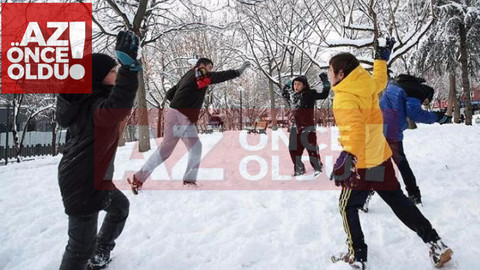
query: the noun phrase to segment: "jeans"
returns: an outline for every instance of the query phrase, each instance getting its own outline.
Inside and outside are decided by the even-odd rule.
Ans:
[[[111,203],[104,209],[107,212],[100,230],[97,235],[98,212],[86,215],[77,216],[73,215],[69,216],[68,234],[69,238],[59,270],[83,270],[87,269],[87,261],[94,254],[95,250],[100,250],[105,252],[109,252],[115,247],[115,240],[122,232],[129,213],[129,201],[121,191],[116,189],[110,192]]]

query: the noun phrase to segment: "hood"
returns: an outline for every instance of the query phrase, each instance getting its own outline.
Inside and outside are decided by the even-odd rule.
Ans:
[[[373,79],[369,72],[365,70],[362,66],[358,66],[358,67],[354,69],[351,73],[340,82],[334,86],[333,85],[333,90],[337,93],[343,92],[352,94],[358,96],[363,97],[367,97],[372,96],[375,92],[375,88]]]
[[[310,87],[306,76],[302,75],[300,76],[299,76],[294,79],[293,78],[292,84],[292,88],[293,90],[293,85],[295,81],[299,81],[303,83],[305,87],[303,87],[305,88],[301,91],[310,90]]]

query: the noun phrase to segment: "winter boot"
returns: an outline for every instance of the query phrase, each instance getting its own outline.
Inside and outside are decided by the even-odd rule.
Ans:
[[[90,258],[87,264],[87,269],[90,270],[98,270],[106,268],[111,261],[110,254],[110,250],[106,249],[102,249],[101,247],[97,247],[94,254],[92,258]]]
[[[134,195],[138,195],[138,191],[142,188],[143,182],[138,179],[134,174],[133,176],[133,181],[129,178],[127,178],[127,181],[130,186],[132,191]]]
[[[438,241],[431,241],[427,243],[430,249],[429,255],[432,263],[436,268],[440,268],[444,266],[444,264],[451,260],[452,255],[453,251],[444,244],[441,240],[436,240]]]

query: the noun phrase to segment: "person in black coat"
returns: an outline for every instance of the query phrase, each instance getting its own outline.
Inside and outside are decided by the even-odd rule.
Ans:
[[[306,76],[300,76],[285,85],[282,95],[292,106],[295,124],[290,131],[289,150],[292,161],[294,165],[294,176],[299,176],[305,173],[304,165],[301,159],[303,152],[306,148],[309,155],[310,162],[315,171],[314,174],[315,176],[321,173],[323,164],[322,165],[317,143],[316,130],[314,119],[314,110],[316,101],[320,99],[324,99],[328,98],[330,90],[330,85],[326,73],[319,74],[323,84],[323,90],[320,94],[316,90],[311,89]],[[295,93],[291,96],[288,89],[292,87]]]
[[[111,181],[113,177],[113,163],[120,133],[119,123],[130,113],[138,86],[137,74],[141,67],[136,60],[139,40],[132,32],[122,32],[117,36],[116,52],[117,58],[121,64],[117,74],[117,62],[109,56],[104,54],[92,54],[92,94],[62,94],[58,95],[56,117],[58,122],[62,127],[66,127],[69,135],[58,169],[58,181],[66,213],[69,218],[68,232],[69,238],[60,267],[61,270],[98,269],[105,266],[110,260],[110,253],[115,245],[115,239],[121,234],[129,212],[129,202],[123,193],[116,188]],[[107,213],[99,232],[97,233],[98,213],[104,209]]]
[[[169,158],[180,139],[184,142],[188,150],[188,161],[186,171],[183,177],[183,184],[195,186],[202,153],[202,145],[199,139],[195,124],[198,119],[204,100],[209,85],[224,82],[238,77],[242,74],[244,70],[250,66],[250,62],[246,62],[238,69],[234,69],[216,72],[212,72],[213,67],[213,63],[210,59],[204,58],[200,58],[194,67],[187,72],[180,80],[177,84],[167,91],[166,97],[170,102],[170,108],[165,117],[165,133],[161,144],[157,149],[149,158],[139,171],[133,175],[133,179],[127,179],[134,194],[138,194],[138,190],[142,187],[144,182],[149,178],[153,170]]]

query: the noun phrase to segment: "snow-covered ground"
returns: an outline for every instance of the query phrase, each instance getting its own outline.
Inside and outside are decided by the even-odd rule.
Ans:
[[[345,235],[337,208],[338,190],[295,191],[235,191],[153,190],[143,192],[137,197],[125,191],[131,203],[130,217],[113,253],[114,259],[109,269],[342,269],[351,269],[347,264],[331,264],[330,255],[344,248]],[[416,130],[407,130],[405,136],[405,149],[422,191],[424,206],[421,210],[429,219],[448,245],[454,250],[454,259],[445,269],[477,269],[480,250],[480,235],[477,230],[480,223],[480,178],[477,171],[480,167],[480,126],[448,125],[436,125],[422,125]],[[67,217],[64,213],[57,182],[57,165],[61,157],[49,157],[0,167],[2,190],[0,194],[0,269],[58,269],[67,238]],[[360,213],[369,251],[369,269],[433,269],[428,258],[428,249],[416,235],[399,222],[381,199],[376,195],[372,200],[370,213]],[[117,154],[116,169],[129,160],[128,145]],[[202,140],[209,140],[209,136],[202,136]]]

